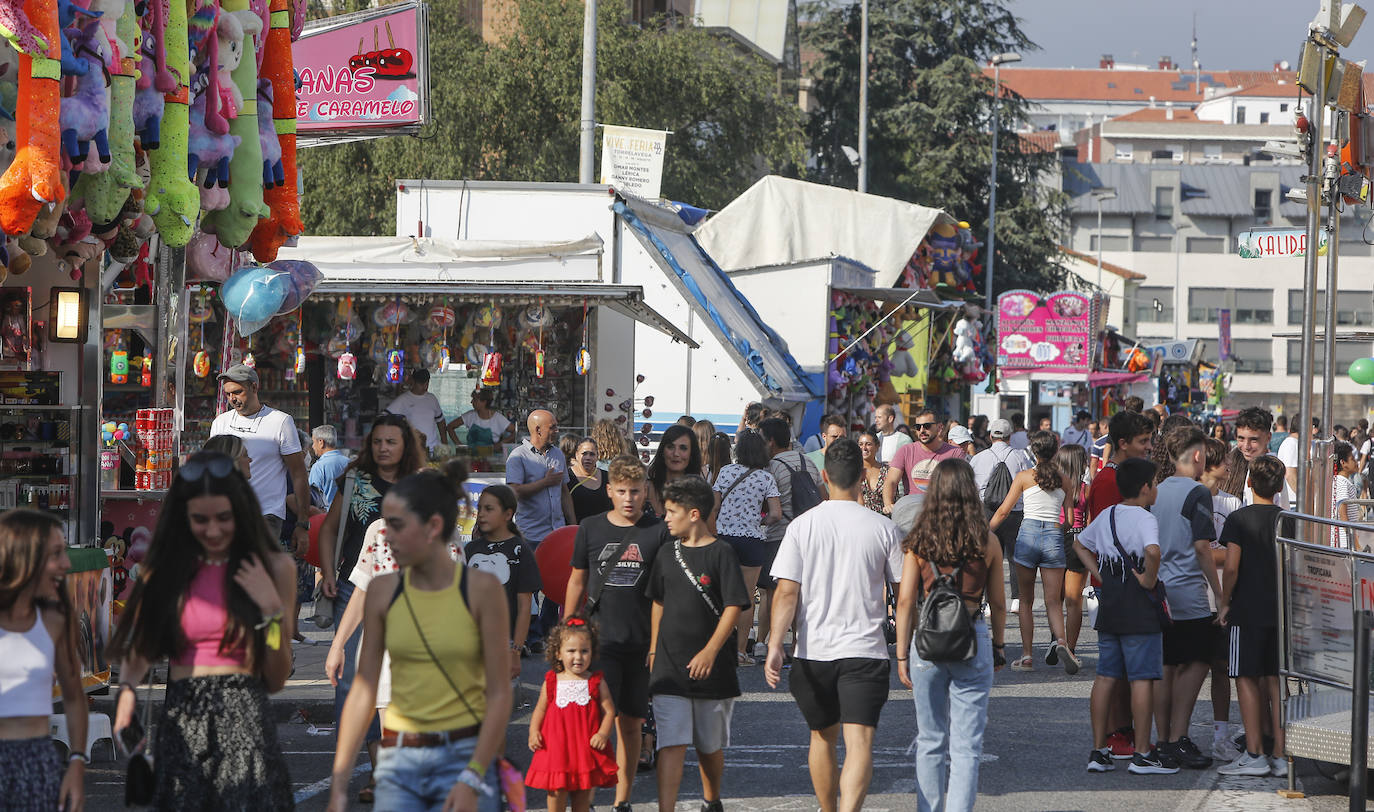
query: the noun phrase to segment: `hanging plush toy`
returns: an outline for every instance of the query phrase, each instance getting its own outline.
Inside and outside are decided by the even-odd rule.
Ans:
[[[271,7],[271,25],[262,61],[261,76],[272,85],[272,107],[273,129],[278,140],[283,181],[264,192],[264,199],[270,210],[270,215],[255,227],[251,240],[251,247],[255,257],[264,262],[271,261],[281,246],[289,239],[303,232],[297,188],[296,139],[296,99],[291,46],[293,28],[304,20],[297,20],[290,0],[273,0]],[[265,116],[267,111],[259,111],[259,116]]]
[[[216,233],[221,243],[232,248],[239,248],[247,241],[259,219],[271,212],[263,202],[261,173],[262,155],[258,134],[257,77],[254,37],[262,32],[261,19],[250,10],[247,0],[228,0],[220,5],[225,13],[235,15],[246,35],[240,44],[239,63],[232,74],[235,85],[243,97],[243,106],[230,124],[230,132],[242,139],[230,160],[229,205],[225,209],[207,214],[203,227]]]
[[[83,174],[73,190],[73,195],[82,198],[96,234],[106,233],[117,225],[129,197],[130,189],[143,189],[143,182],[136,171],[133,114],[139,30],[133,2],[126,2],[119,8],[116,26],[116,47],[120,50],[115,56],[110,78],[108,139],[111,162],[107,171],[94,174]],[[114,11],[112,0],[105,0],[102,26],[107,26]]]
[[[59,114],[60,44],[55,0],[27,0],[24,7],[27,18],[49,47],[47,56],[39,52],[21,53],[16,115],[16,156],[0,180],[0,230],[7,234],[16,235],[28,232],[43,205],[63,201],[66,193],[60,173],[60,133]],[[23,32],[10,29],[13,36],[22,39],[32,39]]]
[[[186,246],[193,234],[195,221],[200,209],[199,190],[188,178],[189,98],[189,84],[191,75],[186,4],[173,0],[168,5],[164,42],[168,75],[175,84],[165,92],[160,145],[150,153],[151,180],[145,200],[145,210],[152,216],[163,244],[177,249]],[[153,82],[159,90],[167,86],[166,78],[160,70]],[[159,8],[159,0],[151,0],[152,8]]]
[[[352,352],[346,350],[338,357],[337,370],[337,376],[340,380],[351,381],[356,378],[356,358]]]

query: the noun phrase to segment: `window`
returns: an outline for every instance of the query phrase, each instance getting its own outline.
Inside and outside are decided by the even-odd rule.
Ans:
[[[1335,361],[1336,365],[1335,373],[1338,379],[1345,376],[1352,362],[1361,358],[1370,357],[1371,347],[1370,342],[1360,342],[1338,341],[1336,345]],[[1287,375],[1298,375],[1301,371],[1301,361],[1302,341],[1294,339],[1287,342]],[[1317,340],[1314,349],[1314,372],[1320,374],[1324,365],[1325,353],[1325,341]]]
[[[1184,159],[1184,149],[1182,144],[1173,144],[1168,146],[1168,149],[1174,162],[1182,162]]]
[[[1103,251],[1130,251],[1131,237],[1124,235],[1111,235],[1105,234],[1101,236],[1101,246]],[[1090,236],[1090,251],[1095,252],[1098,248],[1099,237],[1096,233]]]
[[[1254,216],[1257,224],[1263,224],[1267,225],[1272,224],[1272,202],[1273,192],[1269,189],[1256,189],[1254,192]]]
[[[1168,252],[1173,250],[1173,238],[1166,236],[1141,236],[1136,238],[1136,251],[1161,252]]]
[[[1236,373],[1259,374],[1270,374],[1274,373],[1273,354],[1273,342],[1269,339],[1233,339],[1231,351]],[[1209,340],[1209,346],[1214,345],[1216,340]]]
[[[1174,206],[1173,202],[1174,192],[1174,187],[1161,186],[1155,188],[1154,213],[1157,220],[1172,220],[1174,213]]]
[[[1233,324],[1273,324],[1273,293],[1267,289],[1191,288],[1189,292],[1188,321],[1196,323],[1217,323],[1219,309],[1228,308],[1232,310]]]
[[[1188,306],[1187,317],[1189,322],[1213,323],[1217,322],[1217,310],[1227,307],[1227,290],[1210,288],[1193,288],[1188,291]]]
[[[1203,150],[1205,160],[1210,162],[1222,160],[1222,147],[1219,145],[1204,145]]]
[[[1235,124],[1246,124],[1246,108],[1243,106],[1237,106],[1235,109]]]
[[[1209,253],[1218,254],[1225,253],[1226,249],[1226,238],[1222,237],[1188,237],[1186,241],[1186,251],[1189,253]]]
[[[1133,160],[1133,145],[1130,143],[1117,143],[1115,146],[1115,160],[1120,161],[1129,162]]]
[[[1279,106],[1279,112],[1284,113],[1288,112],[1289,108],[1289,103],[1281,103]]]
[[[1336,307],[1336,321],[1339,326],[1367,326],[1374,325],[1374,305],[1369,291],[1346,290],[1338,292]],[[1302,307],[1303,291],[1299,289],[1289,289],[1288,294],[1288,325],[1301,326],[1303,318]],[[1325,291],[1316,291],[1318,324],[1324,323],[1326,306],[1325,301]]]
[[[1174,291],[1172,287],[1153,287],[1141,286],[1136,289],[1134,296],[1134,310],[1136,323],[1147,322],[1172,322],[1174,317]]]
[[[1270,115],[1268,112],[1261,112],[1259,115],[1259,122],[1261,125],[1265,125],[1269,123]]]

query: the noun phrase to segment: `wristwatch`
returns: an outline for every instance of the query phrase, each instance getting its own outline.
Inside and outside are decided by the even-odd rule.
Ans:
[[[469,767],[464,769],[458,776],[458,782],[467,785],[479,793],[485,795],[489,795],[493,794],[492,788],[484,782],[483,778],[474,770]]]

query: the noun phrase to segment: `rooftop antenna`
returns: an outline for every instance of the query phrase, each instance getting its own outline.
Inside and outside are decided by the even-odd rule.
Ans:
[[[1200,62],[1198,58],[1198,43],[1196,31],[1196,11],[1193,15],[1192,37],[1191,44],[1192,66],[1195,73],[1195,85],[1197,94],[1202,96],[1202,89],[1200,83]]]

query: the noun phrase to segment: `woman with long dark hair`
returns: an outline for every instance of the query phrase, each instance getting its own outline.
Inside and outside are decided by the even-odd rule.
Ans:
[[[394,483],[425,466],[425,451],[405,416],[383,413],[375,420],[358,456],[346,469],[338,481],[338,494],[331,504],[318,534],[322,577],[321,590],[325,596],[334,598],[333,625],[338,628],[354,592],[354,585],[349,579],[363,546],[368,527],[381,516],[381,502]],[[335,687],[335,719],[337,723],[352,681],[360,630],[346,636],[336,634],[326,659],[326,671],[339,674]],[[374,764],[380,729],[375,723],[369,730],[368,750]],[[373,791],[370,784],[360,792],[360,801],[371,801]],[[343,523],[342,543],[335,549],[340,533],[340,523]]]
[[[882,445],[875,430],[865,430],[858,435],[857,442],[862,456],[863,468],[860,482],[863,504],[870,509],[885,515],[883,500],[883,488],[889,472],[889,464],[878,461],[877,454]]]
[[[1077,535],[1088,525],[1087,485],[1084,479],[1089,463],[1089,454],[1084,446],[1072,443],[1061,446],[1055,454],[1054,461],[1061,470],[1066,490],[1062,511],[1062,521],[1065,528],[1066,570],[1064,575],[1063,606],[1066,622],[1065,638],[1069,649],[1075,652],[1083,621],[1084,590],[1088,580],[1087,570],[1077,556],[1069,552]]]
[[[282,689],[292,669],[291,641],[296,617],[294,564],[269,531],[254,492],[228,456],[203,451],[186,460],[169,488],[139,576],[110,643],[111,656],[122,657],[114,730],[116,738],[136,717],[137,687],[157,660],[170,659],[169,681],[153,741],[156,783],[152,807],[159,809],[229,809],[284,810],[293,808],[293,792],[268,705],[268,695]]]
[[[713,439],[717,432],[713,422],[708,420],[698,420],[692,426],[693,431],[696,435],[698,445],[702,458],[702,468],[699,472],[703,478],[707,479],[708,483],[712,482],[713,473],[711,469],[711,460],[709,454]]]
[[[731,438],[723,432],[715,432],[703,451],[704,469],[704,476],[710,485],[714,485],[724,467],[731,464],[733,452]],[[700,421],[697,425],[701,425]]]
[[[0,704],[0,785],[5,793],[0,805],[8,809],[63,809],[78,812],[83,808],[88,709],[80,678],[73,607],[63,579],[70,568],[61,522],[50,514],[18,508],[0,514],[0,685],[4,685],[4,702]],[[72,749],[64,769],[49,734],[54,677],[60,686]]]
[[[1014,671],[1033,671],[1032,647],[1034,632],[1033,606],[1037,570],[1041,578],[1047,617],[1053,639],[1045,658],[1046,665],[1058,665],[1062,659],[1066,674],[1076,674],[1081,664],[1066,642],[1063,606],[1064,573],[1068,562],[1061,518],[1067,493],[1072,489],[1054,458],[1058,448],[1058,437],[1051,431],[1037,431],[1030,434],[1030,449],[1036,462],[1035,467],[1017,474],[1005,499],[988,524],[994,531],[1005,521],[1018,502],[1024,499],[1024,517],[1013,550],[1013,560],[1021,601],[1018,616],[1022,643],[1021,656],[1011,666]]]
[[[977,794],[979,766],[993,674],[1006,663],[1003,642],[1006,614],[1000,543],[990,531],[971,467],[963,458],[939,461],[932,473],[921,514],[903,544],[905,555],[896,613],[898,678],[913,691],[918,731],[916,740],[917,810],[972,811]],[[972,658],[958,662],[932,662],[921,659],[913,640],[917,607],[933,586],[938,575],[952,572],[974,625],[976,648]],[[991,629],[980,610],[985,601],[990,610]]]
[[[648,468],[649,486],[648,503],[656,516],[661,517],[665,515],[661,494],[668,483],[684,476],[699,476],[702,469],[701,453],[695,432],[690,428],[675,424],[664,430],[656,453]]]
[[[501,809],[496,762],[511,710],[509,627],[507,601],[502,585],[492,575],[455,564],[448,550],[461,498],[462,464],[453,463],[446,470],[415,473],[394,484],[382,502],[388,542],[401,572],[379,576],[370,584],[364,609],[364,632],[355,681],[342,716],[333,768],[329,810],[341,812],[347,808],[346,794],[358,747],[375,712],[375,695],[384,652],[390,653],[392,686],[376,773],[378,809],[452,809],[493,811]]]

